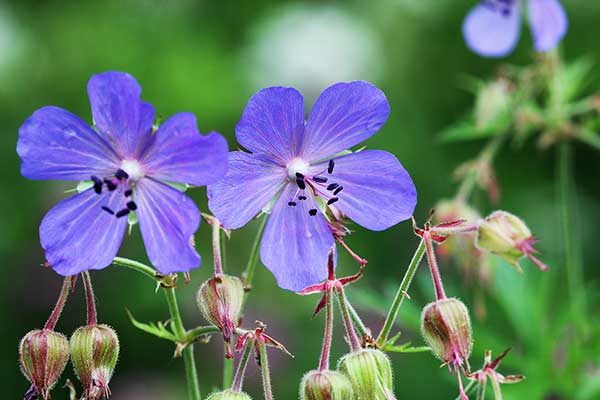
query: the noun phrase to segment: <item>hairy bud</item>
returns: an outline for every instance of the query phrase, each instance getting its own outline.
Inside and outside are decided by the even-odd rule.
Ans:
[[[466,307],[460,300],[452,298],[446,298],[429,304],[423,310],[421,321],[422,325],[421,327],[423,336],[434,354],[446,363],[456,363],[460,365],[469,358],[472,348],[472,340],[471,325],[468,311]]]
[[[234,333],[238,325],[243,304],[244,292],[242,281],[237,277],[226,275],[218,275],[208,280],[202,284],[197,294],[197,303],[204,317],[214,325],[221,329],[225,341],[229,343],[231,335]],[[229,349],[227,357],[232,357]]]
[[[250,396],[243,392],[237,392],[230,390],[225,390],[227,391],[217,392],[212,394],[206,399],[209,400],[252,400]]]
[[[340,372],[327,370],[323,371],[314,370],[309,372],[303,377],[300,388],[300,396],[301,400],[340,400],[353,399],[354,395],[352,385],[348,378]]]
[[[69,343],[65,336],[49,329],[31,331],[24,336],[20,343],[19,349],[20,363],[22,371],[32,385],[25,395],[25,400],[41,398],[50,399],[50,391],[60,377],[64,370],[69,359]]]
[[[536,241],[527,225],[518,217],[510,213],[503,211],[496,211],[480,222],[478,232],[476,244],[479,249],[499,255],[505,259],[505,260],[519,269],[518,261],[523,257],[527,257],[535,263],[543,272],[548,267],[531,254],[538,252],[532,247]]]
[[[75,370],[84,388],[84,392],[87,400],[93,400],[110,397],[110,390],[108,385],[114,371],[118,358],[120,348],[117,335],[111,327],[103,325],[90,325],[78,328],[73,334],[70,341],[71,351],[71,359]]]
[[[362,349],[362,350],[348,354],[339,361],[338,370],[348,377],[353,387],[354,394],[357,400],[394,400],[396,399],[393,393],[393,381],[391,364],[389,359],[386,354],[379,350],[375,349]]]

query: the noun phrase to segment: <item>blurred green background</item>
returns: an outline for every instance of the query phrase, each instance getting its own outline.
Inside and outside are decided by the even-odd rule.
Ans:
[[[143,96],[164,117],[183,110],[196,113],[201,132],[216,130],[226,135],[232,149],[237,147],[233,130],[250,95],[268,85],[292,85],[301,89],[310,105],[321,90],[335,81],[369,79],[387,94],[393,111],[382,131],[367,142],[369,147],[385,149],[397,155],[417,185],[420,200],[415,214],[421,222],[438,199],[451,196],[457,188],[450,175],[455,166],[476,155],[483,142],[448,144],[437,141],[437,132],[461,118],[473,102],[472,94],[463,89],[466,76],[490,77],[501,62],[482,59],[466,50],[460,31],[462,19],[474,0],[401,0],[329,2],[147,0],[59,1],[4,1],[0,3],[0,256],[4,279],[0,279],[0,376],[2,398],[20,398],[29,385],[18,369],[17,341],[28,331],[43,326],[59,291],[61,280],[52,270],[38,266],[45,259],[39,245],[37,228],[46,211],[66,196],[67,183],[29,181],[20,176],[16,146],[18,127],[33,111],[45,105],[61,106],[91,121],[85,84],[91,75],[107,70],[122,70],[133,74],[144,88]],[[502,265],[486,298],[487,316],[475,323],[473,365],[479,368],[485,348],[497,354],[511,345],[515,349],[503,371],[529,375],[525,382],[504,389],[507,399],[599,399],[598,348],[592,341],[577,348],[561,345],[568,337],[569,323],[549,325],[554,310],[567,300],[560,282],[564,274],[556,198],[556,151],[540,152],[532,142],[521,149],[504,148],[495,165],[503,196],[498,206],[522,216],[542,242],[539,246],[551,270],[543,276],[532,264],[525,263],[523,276]],[[184,399],[183,362],[172,358],[173,345],[140,332],[127,321],[126,307],[141,321],[168,319],[164,297],[147,278],[119,267],[93,273],[101,320],[118,330],[123,349],[111,387],[114,399]],[[260,265],[244,321],[249,328],[257,318],[268,324],[268,332],[286,344],[296,358],[270,352],[275,395],[280,399],[296,399],[300,377],[318,364],[323,318],[309,319],[318,298],[301,297],[278,288],[267,270]],[[408,221],[384,232],[370,232],[358,227],[348,243],[370,261],[365,278],[349,291],[371,328],[377,331],[384,317],[372,309],[389,302],[417,243]],[[575,148],[580,240],[583,248],[590,321],[598,311],[598,223],[600,219],[600,157],[591,149],[579,144]],[[456,395],[456,383],[429,353],[393,355],[397,397],[416,399],[451,399]],[[595,62],[600,61],[600,3],[581,0],[566,3],[571,26],[562,48],[566,60],[588,55]],[[191,285],[179,287],[185,326],[205,324],[195,305],[195,289],[211,274],[210,231],[205,223],[198,232],[197,245],[205,263],[193,273]],[[423,344],[416,330],[419,309],[434,297],[425,268],[420,270],[411,301],[402,309],[404,339]],[[216,336],[210,344],[195,346],[204,395],[220,384],[222,360],[220,340]],[[238,274],[244,268],[257,225],[253,223],[234,233],[227,245],[226,270]],[[473,309],[474,289],[451,262],[441,264],[450,295],[459,296]],[[85,320],[81,284],[68,304],[57,329],[68,335]],[[146,261],[139,233],[136,229],[122,247],[122,255]],[[518,64],[531,63],[531,37],[525,31],[517,50],[508,61]],[[562,352],[583,351],[590,361],[569,372],[560,362]],[[251,366],[245,387],[251,395],[262,398],[257,368]],[[589,387],[587,398],[574,394],[571,377],[580,375]],[[337,325],[334,358],[347,350]],[[353,274],[356,266],[343,255],[339,272]],[[191,194],[206,212],[205,189],[194,189]],[[67,399],[67,390],[56,388],[52,398]],[[595,64],[592,85],[600,84],[600,68]],[[492,209],[482,200],[484,212]],[[69,366],[66,376],[74,378]]]

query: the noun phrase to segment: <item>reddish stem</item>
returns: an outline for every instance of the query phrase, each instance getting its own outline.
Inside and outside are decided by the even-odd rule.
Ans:
[[[88,271],[84,271],[82,274],[85,292],[86,296],[87,308],[87,325],[97,325],[97,314],[94,294],[90,275]]]
[[[423,238],[426,248],[426,253],[429,265],[436,294],[436,299],[439,300],[445,299],[446,297],[443,286],[439,271],[431,237],[430,232],[427,228],[423,234]]]
[[[343,287],[338,287],[339,300],[341,309],[348,338],[353,352],[356,352],[362,349],[359,339],[354,327],[352,319],[347,306],[347,301]]]
[[[326,315],[324,331],[324,336],[322,349],[320,358],[319,367],[319,371],[324,371],[329,369],[329,365],[331,346],[332,340],[333,322],[334,316],[332,302],[332,290],[328,290],[325,295],[326,297]]]
[[[55,330],[54,329],[61,314],[67,299],[75,278],[75,276],[67,276],[64,280],[57,302],[43,329]]]

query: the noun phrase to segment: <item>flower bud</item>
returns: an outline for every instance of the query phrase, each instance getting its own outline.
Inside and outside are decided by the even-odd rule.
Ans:
[[[503,79],[499,79],[482,87],[477,94],[475,108],[475,118],[476,128],[485,130],[489,128],[495,123],[509,110],[510,100],[509,85],[507,81]]]
[[[339,361],[338,370],[348,377],[353,387],[354,394],[357,400],[396,400],[393,391],[393,383],[391,363],[386,354],[379,350],[375,349],[362,349],[362,350],[348,354]]]
[[[535,263],[542,270],[546,270],[547,266],[531,254],[537,252],[532,246],[536,241],[528,227],[521,219],[514,215],[504,211],[496,211],[480,222],[478,232],[476,244],[479,249],[499,255],[520,270],[518,262],[524,255]]]
[[[252,400],[250,396],[243,392],[237,392],[230,390],[225,390],[225,391],[213,393],[206,399],[209,400]]]
[[[428,304],[423,310],[421,321],[421,328],[423,336],[434,354],[446,363],[453,363],[460,365],[469,358],[472,348],[472,337],[470,320],[468,311],[466,307],[460,300],[453,298],[447,298]]]
[[[342,400],[354,398],[352,384],[346,376],[339,372],[327,370],[323,371],[314,370],[307,373],[303,378],[300,389],[300,396],[301,400]]]
[[[40,397],[46,399],[50,398],[50,391],[60,377],[65,368],[69,358],[69,343],[65,336],[49,329],[29,331],[21,341],[19,346],[20,364],[23,372],[32,385],[24,398],[36,399]]]
[[[88,325],[77,329],[73,334],[70,341],[71,351],[71,360],[75,370],[84,388],[84,392],[87,400],[96,400],[102,397],[107,398],[111,395],[108,385],[114,371],[118,358],[120,348],[117,335],[113,329],[106,325],[101,325]]]
[[[237,277],[226,275],[218,275],[208,280],[202,284],[197,294],[197,300],[198,306],[204,317],[214,325],[221,329],[224,339],[228,344],[232,334],[234,333],[238,325],[243,304],[244,296],[244,291],[242,281]],[[231,357],[230,349],[227,356]]]

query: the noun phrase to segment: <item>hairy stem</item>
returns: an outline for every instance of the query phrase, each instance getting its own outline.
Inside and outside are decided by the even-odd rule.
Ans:
[[[159,278],[160,274],[156,270],[151,267],[137,261],[125,258],[119,257],[115,257],[113,260],[113,264],[130,268],[139,272],[153,279]]]
[[[319,370],[324,371],[329,369],[329,364],[331,347],[333,327],[333,320],[334,320],[332,292],[328,290],[326,293],[326,311],[323,342],[319,365]]]
[[[70,292],[76,277],[74,276],[67,276],[63,281],[62,287],[56,304],[46,323],[45,324],[44,329],[53,330],[61,314]]]
[[[421,240],[410,262],[389,310],[385,321],[376,341],[377,344],[380,348],[384,346],[388,339],[402,303],[408,292],[408,290],[414,277],[425,252],[425,244],[423,240]]]
[[[253,244],[248,261],[245,271],[243,274],[244,280],[244,286],[247,293],[252,287],[252,283],[258,261],[261,238],[269,215],[264,214],[261,218],[260,224],[255,238]]]
[[[253,340],[248,339],[245,345],[244,351],[238,365],[233,382],[232,390],[236,392],[241,392],[246,369],[251,352],[253,344]]]
[[[233,356],[230,358],[224,357],[223,360],[224,364],[223,365],[223,389],[227,389],[227,388],[231,387],[233,380],[233,364],[234,360]],[[228,349],[229,343],[224,343],[224,350],[226,354],[232,350]]]
[[[423,241],[425,242],[426,250],[427,257],[434,286],[437,300],[442,300],[446,298],[445,292],[443,286],[436,258],[432,240],[430,234],[430,232],[426,230],[423,234]]]
[[[351,316],[359,335],[362,336],[371,335],[371,333],[370,329],[366,327],[366,326],[350,302],[348,302],[347,305],[349,311]]]
[[[97,325],[97,313],[96,309],[95,298],[93,288],[89,271],[84,271],[82,274],[84,287],[86,296],[87,310],[87,325]]]
[[[343,288],[338,289],[338,298],[343,318],[347,336],[352,350],[354,352],[358,351],[362,348],[359,337],[357,336],[351,316],[347,305],[348,305],[347,299]]]
[[[211,217],[212,237],[212,243],[214,262],[214,267],[215,275],[219,275],[223,274],[223,268],[221,248],[221,225],[219,221],[216,217]]]
[[[265,400],[273,400],[272,387],[271,388],[270,372],[267,353],[266,348],[266,343],[259,343],[258,348],[259,346],[260,361],[262,376],[264,395]]]

